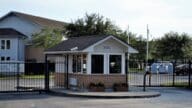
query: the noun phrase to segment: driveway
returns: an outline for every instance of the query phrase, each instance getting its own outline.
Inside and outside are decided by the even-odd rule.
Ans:
[[[192,90],[179,89],[173,88],[152,88],[149,90],[156,91],[160,91],[162,96],[154,98],[134,99],[97,99],[79,98],[61,97],[53,96],[42,94],[41,95],[37,94],[11,94],[13,95],[0,94],[0,108],[192,108]]]

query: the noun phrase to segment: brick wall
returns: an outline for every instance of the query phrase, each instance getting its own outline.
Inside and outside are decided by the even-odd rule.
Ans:
[[[69,78],[76,78],[77,80],[78,85],[76,85],[80,88],[88,88],[88,87],[91,82],[96,83],[100,83],[98,82],[104,83],[105,87],[108,88],[112,88],[113,84],[116,83],[126,83],[126,75],[114,74],[107,75],[99,74],[94,74],[90,75],[84,74],[69,74]],[[65,76],[67,74],[63,73],[55,73],[55,84],[58,86],[66,86],[66,82],[64,81],[66,81]]]

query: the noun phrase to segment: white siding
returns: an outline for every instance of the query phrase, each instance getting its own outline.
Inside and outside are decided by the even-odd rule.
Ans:
[[[111,38],[107,40],[100,44],[95,46],[94,48],[94,52],[98,52],[109,53],[124,53],[129,49],[123,45],[115,40]]]
[[[3,57],[1,56],[6,57],[10,57],[11,59],[11,61],[20,61],[24,60],[24,52],[22,48],[22,47],[23,45],[24,47],[23,42],[18,42],[20,41],[22,41],[17,38],[2,38],[0,39],[0,43],[1,45],[1,40],[10,40],[10,49],[6,49],[2,50],[0,47],[0,57]],[[21,48],[19,48],[20,46]]]
[[[11,16],[6,18],[1,21],[0,22],[0,28],[13,28],[29,37],[30,38],[33,33],[39,32],[41,28],[40,27],[40,26],[36,24],[26,20],[23,18],[23,19],[16,16]]]

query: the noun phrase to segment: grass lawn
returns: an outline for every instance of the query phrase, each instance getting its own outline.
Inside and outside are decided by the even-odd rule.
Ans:
[[[128,72],[131,73],[144,73],[144,69],[133,68],[129,68]]]
[[[189,86],[188,82],[175,82],[175,86],[173,87],[189,87]],[[171,83],[160,84],[163,86],[172,86],[173,85],[172,81]],[[192,83],[191,81],[190,88],[192,88]]]
[[[19,78],[30,79],[44,79],[45,77],[45,75],[20,75]],[[10,76],[6,75],[8,76],[3,75],[5,76],[0,76],[0,79],[13,79],[17,78],[17,75],[11,76],[13,75],[8,75]],[[50,75],[50,78],[53,78],[54,76],[55,75]]]

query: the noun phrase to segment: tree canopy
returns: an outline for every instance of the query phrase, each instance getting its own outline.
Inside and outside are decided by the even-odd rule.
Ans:
[[[122,30],[121,30],[108,19],[98,14],[92,13],[94,14],[88,14],[86,13],[84,18],[80,18],[66,26],[66,35],[68,36],[72,36],[76,37],[78,36],[95,35],[107,35],[112,34],[110,35],[120,36],[118,35],[122,34]]]
[[[62,32],[61,30],[50,28],[46,28],[42,29],[39,33],[33,34],[32,38],[32,42],[35,47],[42,47],[46,49],[54,46],[60,42],[61,42],[63,37]]]
[[[57,44],[62,41],[63,35],[62,36],[63,32],[67,37],[74,37],[92,35],[113,35],[118,37],[124,41],[127,41],[128,35],[129,37],[129,44],[138,50],[139,52],[138,54],[134,54],[129,57],[133,59],[145,60],[146,54],[146,45],[147,41],[143,36],[139,35],[138,37],[136,33],[129,32],[121,29],[110,21],[108,18],[104,18],[104,17],[98,14],[92,13],[94,14],[85,14],[85,17],[77,19],[76,21],[72,22],[64,27],[66,29],[61,30],[49,28],[42,29],[42,31],[36,34],[34,34],[32,38],[34,46],[38,46],[43,47],[46,49],[51,47]],[[167,33],[161,38],[154,40],[150,40],[149,43],[149,59],[161,59],[165,60],[176,59],[180,59],[192,57],[192,40],[189,35],[185,33],[181,34],[180,34],[176,32],[171,32]]]
[[[192,52],[191,54],[192,48],[192,40],[189,35],[185,33],[181,34],[180,34],[176,32],[170,32],[168,33],[167,33],[161,38],[157,40],[156,41],[156,49],[154,55],[154,57],[159,58],[160,56],[160,59],[183,59],[187,57],[188,57],[188,58],[192,56]]]

